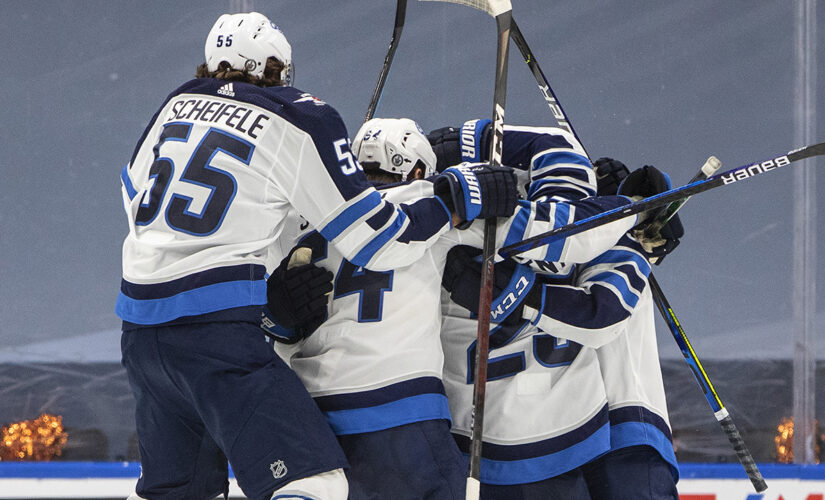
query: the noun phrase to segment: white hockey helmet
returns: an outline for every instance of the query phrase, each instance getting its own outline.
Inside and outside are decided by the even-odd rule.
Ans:
[[[408,173],[419,165],[423,165],[425,178],[435,174],[436,156],[421,128],[415,121],[407,118],[373,118],[362,125],[355,137],[352,147],[353,152],[364,169],[376,168],[389,173],[400,174],[403,180],[407,180]]]
[[[208,34],[205,45],[205,54],[208,71],[216,71],[220,63],[225,61],[234,69],[241,71],[246,70],[252,75],[259,78],[263,76],[268,57],[274,57],[284,64],[280,79],[290,85],[292,78],[292,52],[291,47],[282,31],[264,15],[256,12],[249,13],[225,14],[219,17]]]

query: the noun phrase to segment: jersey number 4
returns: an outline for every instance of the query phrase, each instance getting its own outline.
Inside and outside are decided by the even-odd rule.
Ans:
[[[211,165],[213,158],[220,153],[226,154],[246,165],[250,163],[255,146],[238,137],[215,128],[208,130],[190,156],[181,158],[186,165],[179,179],[175,179],[176,159],[160,155],[161,145],[168,141],[188,142],[192,124],[176,122],[165,125],[158,142],[153,148],[155,159],[149,171],[150,186],[143,193],[135,221],[137,225],[147,225],[153,222],[159,213],[163,210],[168,226],[174,230],[197,236],[206,236],[212,234],[220,227],[237,191],[237,182],[230,173]],[[174,187],[182,183],[203,187],[209,191],[199,211],[190,210],[194,198],[175,191]]]
[[[358,322],[374,322],[381,321],[382,316],[384,292],[392,291],[393,271],[376,272],[355,265],[346,260],[342,260],[335,277],[333,300],[355,294],[359,295],[359,303]],[[318,256],[314,261],[324,259],[327,254],[327,248],[328,242],[316,231],[312,231],[300,240],[300,245],[311,248],[313,256]]]

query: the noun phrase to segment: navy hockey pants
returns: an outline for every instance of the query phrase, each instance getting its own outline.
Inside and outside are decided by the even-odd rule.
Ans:
[[[670,464],[664,460],[654,448],[642,445],[623,448],[613,451],[583,466],[583,468],[592,500],[675,500],[679,498]]]
[[[227,458],[244,493],[251,500],[268,500],[274,490],[292,481],[334,469],[346,467],[346,459],[325,419],[298,378],[275,353],[257,324],[242,322],[216,322],[140,328],[123,332],[121,342],[123,361],[136,401],[136,422],[142,470],[136,490],[141,497],[153,500],[196,500],[212,498],[227,491]]]
[[[575,469],[566,473],[540,481],[531,483],[508,485],[498,485],[482,484],[480,494],[481,500],[589,500],[588,488],[583,475],[580,469]]]
[[[468,472],[468,463],[459,450],[450,432],[449,422],[445,420],[427,420],[374,432],[337,436],[352,467],[346,472],[349,483],[350,500],[463,500],[465,496],[465,485]]]

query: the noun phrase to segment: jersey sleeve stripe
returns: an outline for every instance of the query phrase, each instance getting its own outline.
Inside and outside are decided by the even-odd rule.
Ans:
[[[590,279],[591,285],[598,284],[609,288],[613,290],[621,297],[623,302],[632,310],[638,302],[639,298],[638,293],[632,290],[628,283],[628,278],[622,274],[614,272],[604,272],[596,275]]]
[[[393,240],[395,236],[405,228],[408,223],[408,219],[405,213],[400,210],[396,210],[397,217],[391,222],[387,228],[383,230],[371,240],[350,260],[354,265],[359,266],[366,267],[370,260],[388,243]]]
[[[364,193],[366,195],[351,200],[342,211],[329,222],[323,225],[319,232],[329,241],[332,241],[353,225],[359,220],[383,203],[379,193],[374,191]]]
[[[137,191],[134,187],[130,177],[129,176],[129,164],[126,164],[123,168],[121,172],[121,180],[123,185],[130,200],[133,200],[136,195],[137,195]]]

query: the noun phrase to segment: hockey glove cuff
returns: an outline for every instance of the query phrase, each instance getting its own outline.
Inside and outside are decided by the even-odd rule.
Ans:
[[[466,228],[475,218],[508,217],[514,213],[518,199],[515,174],[512,169],[505,167],[492,167],[488,165],[461,164],[463,165],[448,168],[434,180],[435,193],[451,211],[456,213],[463,222],[457,226],[461,229]]]
[[[521,306],[535,282],[535,273],[527,266],[517,264],[513,261],[508,260],[497,263],[493,269],[493,284],[491,308],[491,321],[499,323],[511,320],[520,321],[522,316]],[[448,254],[441,285],[448,291],[452,301],[477,315],[481,283],[481,273],[480,250],[466,246],[455,246]]]
[[[280,327],[280,335],[286,339],[295,342],[311,335],[324,320],[327,313],[327,296],[333,289],[333,273],[311,263],[311,250],[305,247],[296,247],[278,266],[267,281],[267,303],[265,317]],[[294,334],[283,333],[289,330],[294,330]],[[273,333],[277,338],[279,333]]]

